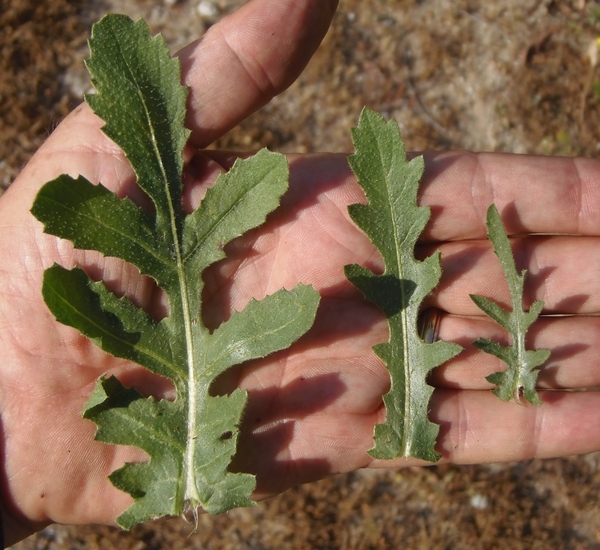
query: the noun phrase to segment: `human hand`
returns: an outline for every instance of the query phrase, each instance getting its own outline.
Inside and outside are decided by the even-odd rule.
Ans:
[[[417,461],[374,462],[365,451],[371,447],[373,425],[383,419],[381,396],[388,388],[389,376],[370,348],[388,337],[384,319],[344,278],[342,266],[353,262],[378,268],[378,257],[368,239],[349,221],[346,205],[365,200],[342,156],[291,157],[292,186],[282,205],[265,226],[226,247],[229,258],[206,274],[206,318],[214,325],[249,300],[301,282],[313,284],[324,296],[315,327],[290,350],[240,367],[221,380],[222,390],[240,385],[250,392],[235,467],[258,475],[257,499],[269,496],[295,484],[362,467],[414,465]],[[4,451],[3,500],[9,517],[7,542],[51,522],[73,523],[110,522],[130,504],[130,497],[112,487],[106,476],[125,461],[145,459],[136,449],[110,446],[93,441],[94,425],[80,417],[83,406],[101,373],[109,373],[149,394],[169,395],[169,388],[137,366],[108,356],[72,329],[57,324],[41,300],[42,270],[57,261],[68,267],[77,262],[147,309],[160,308],[160,292],[121,262],[74,250],[67,243],[45,235],[28,210],[42,184],[62,173],[81,174],[135,200],[134,176],[121,152],[98,130],[102,124],[84,105],[64,121],[0,201],[0,294],[2,367],[0,386]],[[427,156],[421,201],[432,206],[432,218],[420,253],[427,255],[438,245],[443,251],[444,277],[430,304],[446,311],[439,337],[464,343],[478,336],[501,338],[494,327],[478,315],[467,293],[502,296],[502,274],[485,240],[485,209],[496,201],[510,232],[526,233],[543,231],[597,234],[593,180],[600,167],[593,161],[445,153]],[[335,2],[262,0],[253,2],[212,29],[201,42],[181,52],[184,80],[191,88],[188,121],[194,147],[204,147],[292,82],[326,31]],[[442,425],[438,450],[449,460],[461,463],[506,460],[584,452],[599,448],[597,395],[584,393],[541,393],[547,403],[539,409],[502,403],[490,394],[484,376],[502,367],[470,348],[435,374],[431,419]],[[594,239],[577,237],[524,238],[523,249],[531,253],[518,264],[530,267],[528,296],[545,299],[549,312],[596,312],[591,288]],[[561,388],[595,385],[600,375],[594,364],[597,348],[594,318],[540,320],[532,346],[554,349],[554,358],[540,377],[540,385]],[[231,161],[228,155],[197,152],[189,147],[186,176],[186,207],[193,208],[202,192]],[[288,21],[284,37],[278,35],[282,13]],[[578,196],[587,209],[580,214]]]
[[[74,251],[70,243],[42,234],[41,227],[29,211],[40,186],[62,173],[84,176],[136,201],[144,201],[136,188],[134,175],[124,155],[100,130],[103,123],[83,104],[64,120],[0,200],[0,358],[0,402],[3,450],[2,502],[7,543],[12,543],[49,523],[111,523],[132,502],[130,497],[112,487],[106,476],[126,460],[144,460],[144,454],[134,448],[116,448],[93,441],[95,426],[81,417],[82,409],[98,377],[106,371],[146,392],[168,396],[171,390],[161,379],[125,361],[108,356],[75,331],[55,323],[41,296],[42,271],[55,262],[68,266],[78,263],[95,277],[103,278],[114,291],[125,293],[138,304],[154,311],[161,307],[159,292],[133,269],[114,259],[103,259],[96,253]],[[193,154],[199,148],[207,145],[291,84],[315,51],[327,30],[337,2],[317,0],[290,1],[256,0],[209,30],[203,38],[180,52],[184,82],[190,87],[186,125],[194,131],[187,152],[185,208],[197,202],[197,193],[215,180],[220,165]]]

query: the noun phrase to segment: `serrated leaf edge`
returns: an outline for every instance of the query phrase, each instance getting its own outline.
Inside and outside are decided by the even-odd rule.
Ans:
[[[486,219],[489,238],[502,267],[511,297],[512,311],[506,310],[487,298],[476,295],[469,295],[474,303],[486,314],[506,330],[511,338],[511,345],[505,346],[492,340],[480,338],[472,342],[475,347],[502,360],[507,366],[507,370],[494,373],[485,378],[491,383],[498,386],[492,392],[505,401],[512,400],[521,405],[524,399],[539,407],[542,403],[535,389],[535,382],[539,373],[539,368],[549,359],[550,351],[542,349],[531,351],[526,349],[525,341],[527,330],[538,317],[543,308],[543,301],[535,301],[527,312],[523,308],[523,299],[524,283],[527,271],[517,272],[512,249],[497,208],[494,203],[488,207]]]

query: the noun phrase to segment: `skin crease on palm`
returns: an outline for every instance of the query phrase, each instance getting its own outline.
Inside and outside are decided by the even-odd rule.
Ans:
[[[600,262],[600,163],[594,160],[445,152],[427,153],[419,203],[431,206],[432,215],[416,254],[423,259],[438,248],[442,251],[442,281],[427,303],[444,311],[439,337],[466,346],[463,353],[434,372],[430,419],[441,425],[437,448],[445,461],[460,463],[494,462],[582,453],[600,449],[600,393],[555,391],[600,386],[600,293],[594,288],[596,267]],[[379,271],[383,268],[377,251],[349,219],[347,205],[365,200],[342,155],[290,156],[291,188],[267,224],[226,246],[227,259],[205,272],[204,321],[212,328],[247,302],[300,282],[312,285],[323,295],[315,326],[291,349],[234,369],[215,384],[215,391],[225,392],[238,385],[248,390],[249,398],[234,468],[257,474],[257,500],[280,492],[292,485],[364,467],[399,467],[418,464],[414,460],[379,461],[369,458],[374,423],[384,419],[381,397],[389,388],[389,377],[370,347],[387,339],[386,321],[344,278],[342,266],[355,262]],[[94,424],[81,418],[81,410],[99,376],[107,372],[151,395],[173,398],[169,384],[135,365],[108,356],[74,330],[57,323],[46,308],[40,292],[43,270],[54,263],[82,265],[90,274],[160,318],[169,311],[159,291],[131,267],[91,252],[74,251],[69,243],[44,234],[29,211],[39,187],[61,173],[86,177],[148,207],[120,150],[99,131],[103,123],[83,105],[66,118],[0,200],[0,407],[3,445],[2,505],[7,544],[51,523],[111,523],[132,501],[112,486],[106,476],[126,460],[144,460],[142,451],[93,442]],[[323,37],[337,4],[333,0],[253,0],[180,53],[184,83],[191,87],[186,125],[194,132],[186,153],[184,210],[191,211],[220,172],[232,165],[231,154],[199,151],[294,82]],[[485,211],[495,202],[513,242],[518,268],[528,268],[525,301],[545,300],[545,314],[578,314],[543,318],[533,326],[528,345],[548,348],[554,353],[539,377],[543,407],[505,403],[493,396],[484,376],[503,368],[496,360],[475,350],[469,343],[477,337],[506,339],[499,328],[483,317],[469,298],[470,292],[490,297],[508,306],[509,299],[501,268],[485,238]]]

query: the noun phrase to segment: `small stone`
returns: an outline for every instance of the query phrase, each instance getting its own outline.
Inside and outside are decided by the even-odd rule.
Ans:
[[[472,507],[479,510],[485,510],[488,506],[488,498],[484,495],[476,493],[472,495],[470,499],[470,503]]]
[[[215,4],[211,2],[206,0],[202,0],[197,7],[197,12],[201,17],[208,18],[213,18],[219,15],[219,11]]]

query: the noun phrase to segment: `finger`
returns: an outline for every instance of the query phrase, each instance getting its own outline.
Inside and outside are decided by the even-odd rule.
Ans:
[[[528,349],[548,349],[551,353],[550,358],[540,369],[537,382],[538,388],[563,389],[580,389],[600,386],[600,338],[600,317],[578,317],[541,317],[529,330],[526,344]],[[459,355],[433,371],[429,381],[434,387],[474,390],[490,390],[494,386],[486,381],[485,377],[495,372],[505,371],[508,367],[500,360],[475,348],[471,343],[479,337],[493,340],[503,345],[508,345],[508,334],[498,324],[487,318],[464,317],[443,314],[439,329],[439,339],[458,343],[465,348]]]
[[[441,427],[436,448],[442,455],[441,462],[464,464],[519,461],[534,458],[550,458],[596,451],[600,449],[600,392],[540,392],[544,402],[541,407],[503,402],[488,391],[437,390],[432,397],[430,419]],[[383,420],[383,415],[371,414],[338,413],[334,415],[311,415],[303,419],[292,419],[257,430],[251,434],[247,430],[242,436],[241,445],[245,450],[237,465],[258,474],[257,499],[282,490],[294,484],[307,482],[335,473],[345,472],[365,467],[392,468],[432,464],[416,459],[374,460],[365,452],[373,445],[373,425]]]
[[[530,404],[518,405],[512,402],[503,402],[488,391],[438,390],[433,394],[431,420],[441,426],[436,449],[443,455],[442,462],[465,464],[520,461],[535,458],[548,458],[587,453],[600,450],[600,392],[540,392],[544,404],[540,408]],[[384,468],[412,465],[412,461],[400,459],[391,461],[371,460],[367,467]]]
[[[192,140],[198,147],[204,147],[284,90],[299,76],[325,35],[337,6],[338,0],[254,0],[209,29],[203,38],[182,50],[179,54],[182,64],[183,81],[190,89],[186,126],[193,131]]]
[[[600,235],[600,162],[594,159],[549,157],[485,153],[448,153],[425,153],[425,173],[421,190],[421,202],[432,207],[432,218],[424,234],[424,238],[437,241],[484,238],[486,234],[485,222],[487,209],[492,202],[497,205],[509,234],[528,233],[559,233],[593,235]]]
[[[389,390],[390,382],[389,373],[371,348],[387,338],[387,326],[378,310],[365,302],[357,304],[350,300],[325,298],[321,301],[313,327],[289,349],[261,360],[248,363],[239,369],[235,380],[229,380],[230,387],[220,385],[219,390],[228,393],[238,386],[251,392],[244,418],[253,419],[253,427],[268,425],[283,419],[302,418],[311,414],[333,414],[346,412],[354,414],[375,413],[381,405],[381,396]]]
[[[205,146],[285,89],[296,79],[324,37],[337,5],[337,0],[254,0],[210,28],[206,35],[179,52],[183,83],[190,87],[186,125],[193,131],[191,139],[196,146]],[[129,164],[117,146],[99,131],[103,124],[86,105],[82,105],[63,121],[34,158],[33,166],[28,166],[27,174],[36,176],[34,182],[38,185],[64,172],[76,177],[81,174],[94,182],[101,181],[110,188],[128,186],[125,182],[134,180]]]
[[[600,262],[600,238],[559,236],[545,237],[511,238],[517,270],[527,269],[524,290],[524,306],[528,308],[534,300],[544,300],[544,314],[594,314],[600,312],[600,297],[597,292],[597,273]],[[489,241],[449,242],[439,246],[442,256],[442,278],[435,294],[429,300],[439,308],[459,315],[481,315],[480,311],[470,298],[469,294],[476,294],[491,298],[505,307],[512,307],[507,282],[500,263]],[[419,252],[424,256],[431,254],[434,249],[430,247]]]
[[[591,452],[600,449],[600,432],[598,428],[600,417],[600,392],[539,392],[544,404],[539,407],[532,405],[521,406],[511,402],[503,402],[489,392],[463,391],[446,391],[439,394],[432,403],[432,420],[441,425],[439,446],[444,457],[455,463],[478,463],[516,461],[534,458],[547,458]]]
[[[312,481],[334,473],[354,470],[368,462],[367,449],[371,447],[374,422],[381,421],[382,396],[390,387],[389,373],[371,349],[372,345],[386,338],[387,331],[380,314],[367,304],[357,307],[349,300],[323,299],[313,328],[289,350],[243,366],[237,379],[230,379],[219,385],[218,392],[238,386],[248,391],[248,402],[245,410],[235,468],[258,474],[256,499],[279,492],[295,484]]]
[[[468,295],[472,293],[497,297],[501,302],[507,303],[508,291],[500,265],[486,237],[485,214],[490,201],[502,204],[504,221],[510,233],[543,232],[561,232],[600,235],[600,201],[594,197],[593,179],[600,170],[600,163],[590,159],[579,160],[462,153],[427,154],[421,202],[432,207],[432,216],[423,236],[427,240],[457,239],[461,242],[442,244],[443,278],[431,304],[454,313],[466,315],[480,314]],[[270,235],[252,243],[252,258],[229,266],[228,277],[238,268],[236,287],[252,286],[249,282],[256,272],[269,273],[269,291],[301,282],[311,283],[321,291],[334,287],[340,290],[345,284],[343,266],[354,262],[376,270],[382,269],[381,259],[368,239],[350,220],[347,211],[348,205],[365,200],[342,156],[323,156],[292,160],[291,165],[291,188],[286,200],[266,230]],[[515,245],[519,269],[527,267],[526,300],[543,299],[549,312],[595,312],[592,269],[597,255],[595,241],[540,240],[540,252],[526,240],[520,249]],[[419,255],[424,257],[436,250],[437,245],[424,249]],[[246,250],[241,249],[234,255],[249,258]],[[590,299],[583,303],[583,295],[590,295]],[[464,241],[482,238],[481,242]],[[560,252],[555,245],[562,241]]]
[[[233,309],[240,309],[252,298],[259,299],[283,287],[290,288],[299,283],[310,284],[323,295],[346,296],[349,292],[354,298],[361,295],[344,276],[344,266],[353,263],[362,263],[375,269],[379,264],[371,260],[376,256],[380,259],[369,239],[350,219],[347,206],[365,199],[364,195],[352,177],[346,157],[342,155],[299,155],[290,160],[290,189],[284,196],[280,206],[258,230],[250,232],[226,246],[227,259],[206,270],[203,276],[206,286],[207,305],[214,311],[228,312]]]

